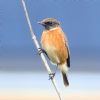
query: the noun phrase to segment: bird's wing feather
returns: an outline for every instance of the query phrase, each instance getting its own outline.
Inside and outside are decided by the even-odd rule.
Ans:
[[[66,59],[67,63],[67,65],[70,69],[70,52],[69,48],[68,41],[67,37],[65,35],[65,45],[67,49],[68,54],[68,58]]]
[[[70,69],[70,55],[68,46],[65,47],[67,47],[68,55],[67,61],[67,65]]]

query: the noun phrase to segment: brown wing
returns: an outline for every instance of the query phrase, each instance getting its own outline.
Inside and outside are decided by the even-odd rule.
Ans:
[[[66,61],[67,61],[67,65],[70,69],[70,55],[68,46],[66,45],[67,50],[68,54],[68,57]]]
[[[68,44],[68,40],[65,35],[65,43],[67,50],[68,54],[68,58],[66,59],[67,63],[67,65],[70,69],[70,52]]]

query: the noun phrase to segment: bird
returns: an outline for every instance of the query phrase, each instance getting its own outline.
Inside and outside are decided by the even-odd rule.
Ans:
[[[68,71],[70,67],[70,52],[68,42],[68,40],[63,31],[61,27],[60,23],[57,19],[53,18],[44,18],[46,19],[41,20],[43,21],[37,22],[44,27],[41,38],[41,44],[43,53],[45,53],[49,59],[53,64],[57,65],[58,68],[62,74],[63,80],[65,86],[69,86],[68,75]]]

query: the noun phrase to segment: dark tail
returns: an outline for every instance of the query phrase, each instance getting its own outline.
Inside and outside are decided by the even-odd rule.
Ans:
[[[68,79],[65,73],[62,72],[63,80],[65,86],[68,86],[69,84]]]

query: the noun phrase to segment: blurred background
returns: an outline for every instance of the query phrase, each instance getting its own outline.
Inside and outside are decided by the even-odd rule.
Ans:
[[[100,19],[100,1],[98,0],[25,0],[27,8],[30,18],[34,32],[39,42],[40,42],[41,34],[44,28],[37,24],[37,22],[43,19],[48,17],[52,17],[58,19],[61,23],[61,25],[64,31],[68,37],[71,55],[71,67],[69,72],[69,76],[70,84],[69,88],[64,88],[63,84],[62,82],[60,86],[61,79],[62,80],[60,75],[59,74],[59,70],[55,77],[59,84],[58,85],[64,93],[64,98],[69,98],[70,100],[73,96],[80,100],[84,100],[88,98],[88,100],[98,98],[99,98],[95,100],[100,100],[100,75]],[[31,38],[31,36],[27,22],[25,16],[22,5],[21,0],[0,0],[0,93],[2,100],[15,100],[15,97],[20,97],[16,99],[19,100],[30,100],[38,97],[38,92],[41,94],[43,91],[47,93],[48,94],[47,98],[43,95],[43,99],[51,98],[50,97],[50,95],[55,95],[51,97],[56,99],[56,94],[51,84],[48,80],[48,76],[45,68],[34,44]],[[48,88],[55,93],[55,94],[49,94],[48,89]],[[52,70],[55,70],[55,67],[49,63]],[[95,97],[94,98],[88,95],[90,94],[87,93],[93,94],[91,95]],[[40,95],[40,99],[38,98],[38,100],[42,99]],[[13,93],[13,96],[9,95]],[[67,93],[67,96],[65,96],[65,93]],[[6,96],[2,96],[4,95],[8,95],[8,97]],[[80,93],[80,96],[77,94]],[[42,82],[41,84],[41,80],[43,80]],[[7,91],[11,91],[11,93],[9,92]]]

